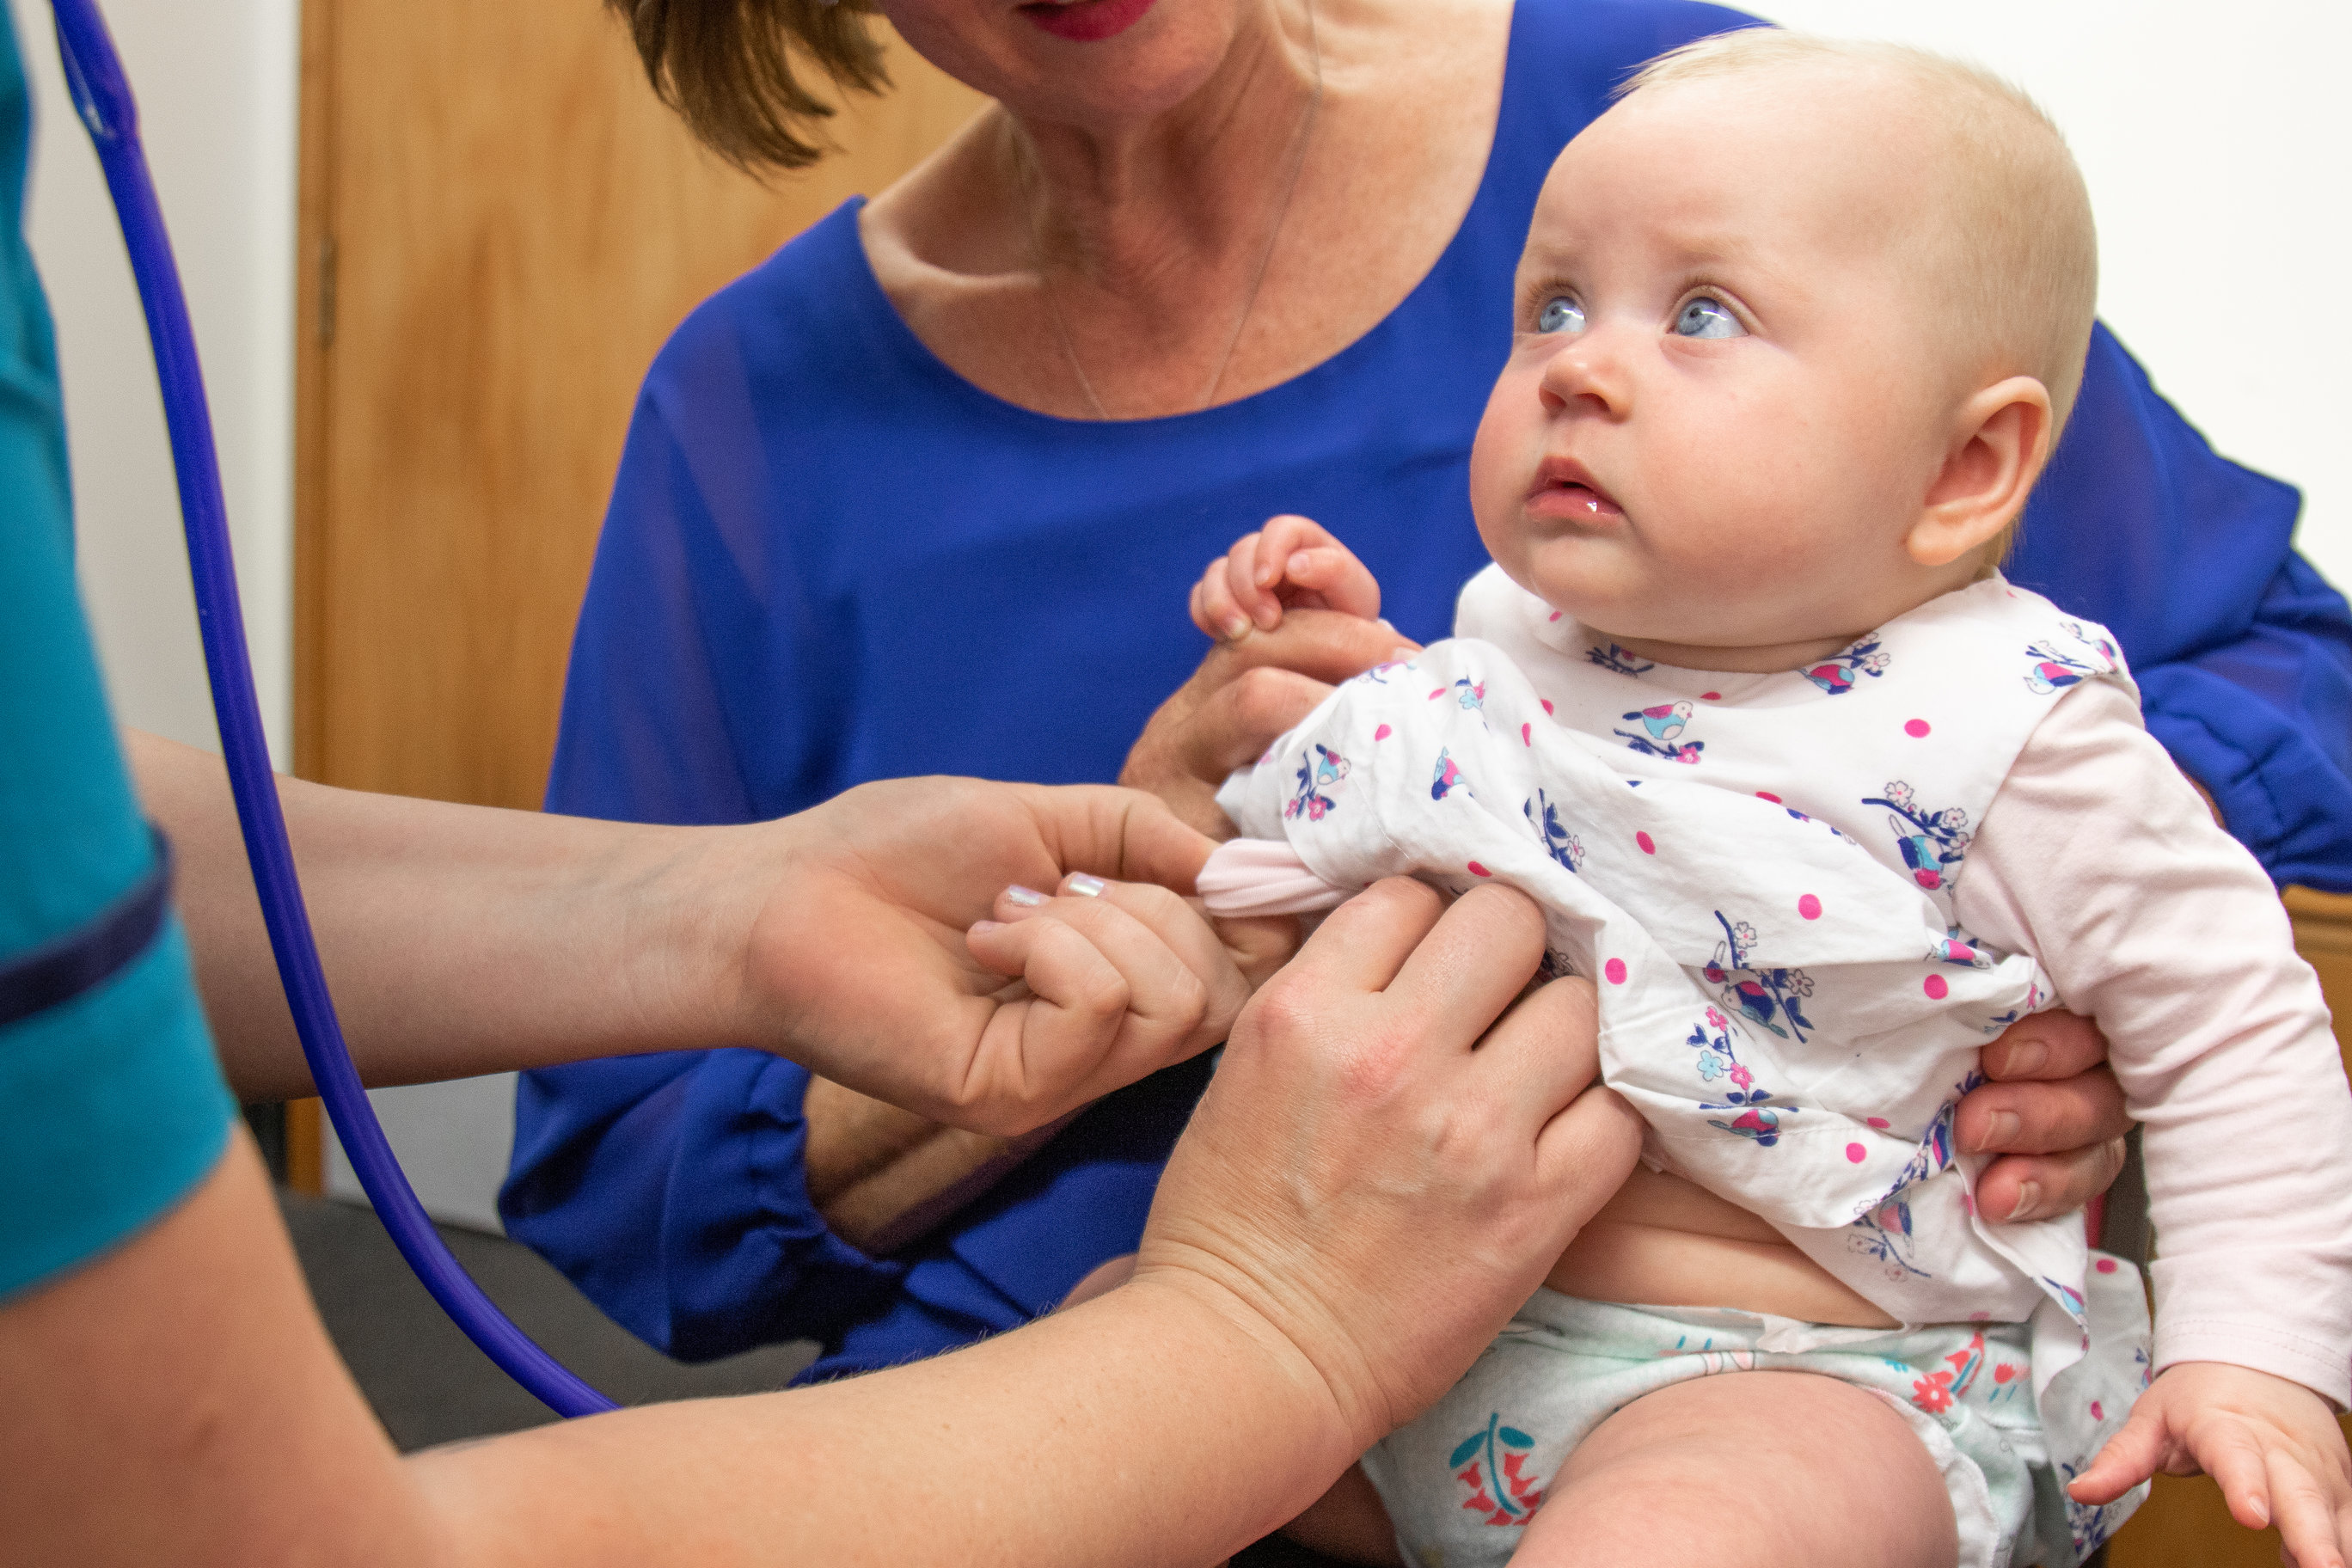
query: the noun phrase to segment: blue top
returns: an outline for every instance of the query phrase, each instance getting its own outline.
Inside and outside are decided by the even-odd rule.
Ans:
[[[30,116],[12,26],[0,16],[0,1300],[89,1258],[162,1214],[215,1166],[224,1149],[233,1109],[217,1070],[179,928],[153,900],[155,852],[128,783],[74,584],[69,498],[60,398],[48,312],[20,226]]]
[[[672,824],[733,822],[798,811],[866,779],[938,772],[1046,781],[1109,781],[1143,722],[1204,653],[1185,595],[1202,566],[1272,513],[1303,511],[1340,533],[1379,576],[1393,623],[1421,640],[1444,635],[1458,586],[1486,562],[1467,505],[1466,458],[1477,417],[1507,352],[1512,275],[1537,192],[1551,161],[1636,62],[1746,17],[1680,0],[1518,0],[1494,152],[1462,229],[1419,287],[1366,337],[1297,379],[1225,407],[1125,424],[1063,421],[1009,405],[960,379],[912,336],[873,278],[845,206],[698,310],[662,352],[644,386],[579,626],[548,807]],[[831,1342],[818,1375],[938,1351],[1047,1310],[1094,1265],[1135,1247],[1160,1167],[1204,1077],[1197,1066],[1173,1069],[1100,1104],[943,1229],[891,1260],[869,1259],[826,1232],[802,1184],[803,1068],[757,1052],[730,1050],[540,1070],[522,1082],[512,1175],[500,1202],[508,1225],[640,1336],[688,1359],[805,1333]],[[2216,457],[2103,330],[2066,441],[2031,508],[2013,575],[2116,629],[2143,679],[2152,728],[2219,797],[2232,826],[2280,878],[2352,888],[2352,624],[2344,601],[2289,551],[2297,493]]]

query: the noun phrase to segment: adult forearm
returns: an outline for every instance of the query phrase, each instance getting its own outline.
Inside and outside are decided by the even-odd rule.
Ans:
[[[411,1465],[458,1562],[508,1565],[679,1563],[988,1565],[1123,1564],[1200,1568],[1267,1532],[1316,1496],[1353,1458],[1351,1442],[1326,1386],[1299,1352],[1238,1310],[1220,1310],[1205,1287],[1145,1280],[1019,1331],[928,1363],[789,1394],[642,1409],[415,1458]],[[1236,1455],[1234,1433],[1249,1434],[1247,1456]]]
[[[748,925],[750,912],[684,897],[685,864],[718,847],[690,832],[369,795],[281,778],[280,795],[327,974],[362,1078],[375,1085],[430,1080],[636,1050],[716,1044],[730,978],[719,972],[727,920]],[[238,1095],[255,1101],[311,1092],[248,870],[225,773],[215,755],[134,731],[125,743],[147,810],[172,839],[178,862],[177,896],[226,1072]],[[697,885],[706,893],[724,884],[706,877]]]

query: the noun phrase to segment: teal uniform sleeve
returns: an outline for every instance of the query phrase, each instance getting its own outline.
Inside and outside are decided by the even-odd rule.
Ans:
[[[0,19],[0,1300],[90,1258],[163,1215],[209,1173],[222,1156],[235,1109],[213,1053],[177,919],[165,917],[131,952],[103,952],[110,919],[153,873],[156,852],[128,782],[74,584],[69,497],[58,373],[47,305],[20,228],[30,117],[14,30]],[[98,965],[40,962],[99,951]]]

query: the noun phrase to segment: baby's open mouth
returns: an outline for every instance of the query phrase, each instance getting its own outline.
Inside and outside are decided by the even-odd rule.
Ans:
[[[1622,520],[1623,511],[1584,468],[1571,458],[1547,458],[1539,468],[1528,500],[1528,511],[1534,516],[1579,522],[1605,522]]]

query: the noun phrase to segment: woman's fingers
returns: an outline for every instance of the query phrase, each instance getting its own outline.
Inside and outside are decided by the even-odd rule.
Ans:
[[[1302,610],[1289,613],[1276,630],[1213,647],[1193,676],[1154,712],[1121,769],[1119,783],[1160,797],[1183,821],[1213,837],[1230,837],[1233,828],[1213,804],[1214,789],[1234,767],[1255,759],[1276,737],[1305,717],[1334,684],[1389,658],[1404,641],[1379,623],[1328,611]]]
[[[1984,1048],[1982,1068],[1990,1080],[2061,1080],[2105,1065],[2109,1055],[2106,1042],[2093,1021],[2061,1010],[2033,1015],[2015,1024]]]
[[[1442,896],[1425,884],[1402,877],[1383,879],[1333,910],[1293,963],[1297,989],[1319,994],[1334,989],[1366,993],[1385,991],[1446,910]]]
[[[1402,964],[1389,991],[1433,1026],[1442,1020],[1462,1020],[1472,1025],[1470,1039],[1477,1039],[1527,986],[1543,955],[1543,918],[1532,900],[1512,889],[1490,885],[1474,889],[1454,903]]]
[[[2105,1043],[2086,1020],[2055,1014],[2021,1023],[1987,1050],[1987,1062],[2018,1077],[1988,1083],[1963,1099],[1955,1121],[1956,1136],[1962,1150],[1997,1154],[1979,1177],[1977,1197],[1986,1215],[2019,1222],[2070,1211],[2105,1191],[2124,1167],[2122,1140],[2130,1124],[2121,1088],[2103,1061]],[[2042,1026],[2026,1035],[2027,1023]]]
[[[1989,1163],[1978,1177],[1975,1197],[1981,1211],[1991,1219],[2020,1223],[2077,1210],[2109,1188],[2125,1167],[2126,1147],[2120,1137],[2106,1142],[2053,1154],[2001,1156]]]
[[[2121,1089],[2112,1071],[2104,1066],[2053,1082],[1993,1082],[1980,1088],[1962,1100],[1955,1127],[1961,1149],[1975,1152],[2037,1154],[2066,1152],[2089,1147],[2128,1133],[2130,1122]]]

